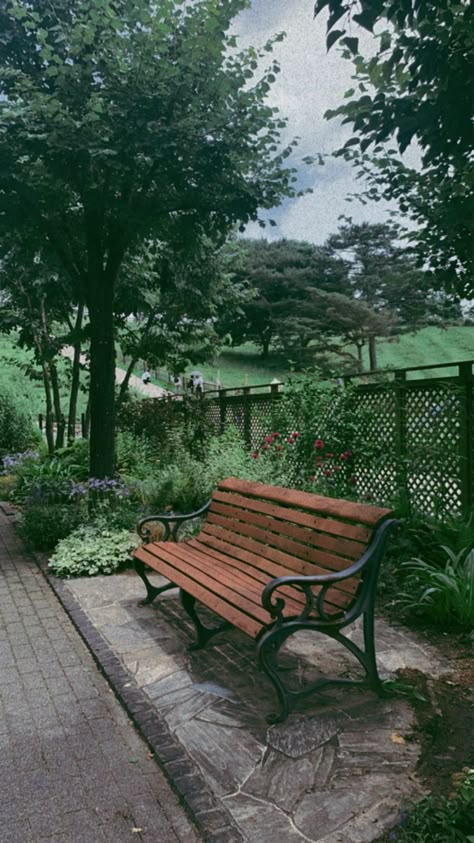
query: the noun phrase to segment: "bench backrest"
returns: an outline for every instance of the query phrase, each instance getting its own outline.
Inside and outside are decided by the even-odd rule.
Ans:
[[[230,477],[221,482],[213,494],[208,516],[200,534],[200,541],[218,550],[222,542],[233,545],[239,549],[239,558],[244,559],[248,554],[248,562],[266,571],[270,578],[292,573],[305,575],[320,574],[346,569],[363,555],[371,539],[375,528],[393,512],[389,509],[243,480]],[[342,608],[352,601],[358,588],[359,578],[345,582],[333,590],[331,602]]]

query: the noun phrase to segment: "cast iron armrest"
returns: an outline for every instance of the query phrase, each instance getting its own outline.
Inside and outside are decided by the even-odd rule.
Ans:
[[[263,589],[261,600],[263,608],[274,618],[283,619],[283,610],[285,606],[285,598],[273,596],[275,591],[284,586],[289,586],[301,589],[305,597],[305,606],[302,612],[301,618],[307,617],[315,608],[324,620],[330,620],[324,611],[324,601],[328,590],[332,585],[339,583],[356,575],[369,564],[373,565],[376,574],[390,531],[401,523],[394,519],[387,519],[378,527],[370,544],[360,559],[345,569],[341,571],[318,575],[289,575],[272,579]],[[318,595],[313,594],[312,587],[321,585]]]
[[[148,516],[145,517],[138,522],[136,529],[140,537],[146,542],[150,540],[151,536],[150,531],[143,527],[149,522],[157,522],[163,524],[165,528],[164,536],[162,540],[166,541],[170,539],[177,541],[177,533],[181,525],[186,521],[202,516],[208,511],[211,502],[210,498],[201,508],[193,512],[180,515],[171,513],[166,513]],[[170,524],[173,527],[170,529]]]

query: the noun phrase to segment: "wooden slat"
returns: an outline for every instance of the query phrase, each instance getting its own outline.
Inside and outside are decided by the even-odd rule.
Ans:
[[[236,533],[214,524],[206,522],[199,536],[201,541],[205,544],[207,535],[215,536],[235,546],[242,547],[256,554],[283,564],[291,571],[304,574],[313,572],[311,568],[312,563],[270,546],[262,544],[252,538]],[[322,552],[314,551],[316,558],[315,562],[320,568],[324,568],[326,573],[343,570],[348,567],[346,560]]]
[[[269,577],[268,573],[260,567],[256,568],[232,556],[228,556],[205,545],[200,545],[198,537],[185,543],[194,547],[206,557],[210,557],[218,563],[223,563],[229,568],[236,568],[247,576],[251,575],[255,580],[261,583],[259,597],[260,599],[263,588],[273,577]],[[352,578],[343,582],[345,589],[336,586],[327,590],[325,601],[339,608],[346,608],[352,600],[360,582],[359,578]],[[304,602],[304,597],[302,592],[290,586],[282,586],[278,591],[297,602],[300,610]],[[267,560],[254,558],[256,564],[268,562]],[[274,576],[288,576],[288,570],[282,569],[283,573]],[[318,595],[320,587],[313,587],[313,594]],[[233,551],[232,546],[226,546],[226,550]]]
[[[247,523],[228,519],[215,513],[210,513],[203,528],[203,532],[208,532],[211,524],[216,525],[232,532],[238,536],[248,536],[263,544],[280,549],[297,558],[319,565],[327,570],[339,570],[350,566],[352,560],[310,547],[286,537]]]
[[[321,548],[345,557],[350,560],[359,559],[366,547],[366,541],[359,542],[346,539],[280,520],[261,513],[228,505],[219,501],[213,500],[209,511],[208,518],[211,513],[216,513],[228,518],[242,520],[247,523],[251,523],[277,533],[288,536],[304,543]]]
[[[373,527],[393,512],[389,509],[352,502],[341,499],[329,498],[305,492],[230,477],[220,482],[218,488],[221,490],[225,490],[264,499],[288,506],[294,506],[314,512],[363,524]]]
[[[175,584],[192,595],[204,605],[251,637],[256,637],[262,628],[268,622],[263,623],[250,616],[246,612],[241,610],[222,599],[181,571],[170,565],[162,558],[158,558],[147,551],[146,546],[139,547],[134,555]]]
[[[265,558],[244,552],[245,556],[245,562],[235,556],[235,547],[228,545],[224,542],[220,543],[224,550],[219,551],[207,544],[200,544],[198,535],[197,537],[187,540],[187,544],[195,547],[209,556],[218,560],[226,559],[229,564],[235,566],[244,571],[250,571],[252,575],[263,583],[267,583],[271,579],[289,575],[288,568]],[[337,584],[334,588],[340,591],[345,595],[346,599],[352,597],[356,590],[360,581],[360,577],[354,577]],[[326,574],[327,570],[311,565],[311,574]]]
[[[190,546],[188,542],[175,544],[171,551],[172,555],[178,559],[182,558],[216,581],[218,591],[220,584],[225,584],[244,596],[250,601],[255,603],[260,610],[262,608],[261,597],[264,586],[271,580],[264,576],[263,585],[261,580],[254,575],[257,571],[244,566],[240,569],[235,565],[230,564],[229,558],[222,555],[218,561],[194,546]],[[289,601],[287,605],[287,614],[300,614],[304,599],[293,589],[288,588],[286,591]]]
[[[269,502],[255,499],[217,489],[213,494],[213,500],[235,505],[247,510],[261,512],[283,521],[299,524],[310,528],[364,543],[368,542],[372,533],[366,526],[362,526],[344,523],[331,518],[318,517],[310,513],[293,510],[278,506]]]

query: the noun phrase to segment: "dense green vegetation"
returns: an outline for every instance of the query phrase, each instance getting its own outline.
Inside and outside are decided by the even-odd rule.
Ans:
[[[438,363],[447,363],[473,359],[474,355],[474,326],[452,326],[445,329],[437,327],[427,327],[415,333],[408,333],[396,338],[378,340],[378,359],[380,368],[407,368],[415,366],[426,366]],[[273,378],[286,382],[291,371],[280,355],[271,352],[266,360],[262,361],[261,354],[253,343],[248,342],[237,348],[226,349],[211,363],[202,364],[197,367],[203,374],[206,382],[214,383],[218,377],[223,387],[236,387],[244,384],[253,385],[270,383]],[[426,377],[453,374],[454,370],[435,369],[426,373]],[[364,349],[364,364],[368,369],[368,349]],[[155,382],[169,388],[169,383],[165,380]],[[337,374],[337,359],[333,365]],[[420,373],[415,372],[413,376],[419,377]]]

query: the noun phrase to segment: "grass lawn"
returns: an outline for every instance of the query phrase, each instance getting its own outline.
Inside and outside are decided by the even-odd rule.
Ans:
[[[392,341],[380,340],[377,344],[378,368],[405,368],[474,359],[474,326],[455,326],[444,329],[437,327],[428,327],[414,334],[406,334]],[[282,381],[287,380],[291,372],[283,359],[271,353],[267,361],[263,361],[254,343],[247,343],[239,347],[225,350],[211,363],[189,367],[202,371],[205,381],[212,383],[219,379],[223,387],[229,388],[244,385],[268,384],[275,377]],[[435,369],[424,374],[431,377],[455,374],[455,369]],[[165,381],[152,381],[169,389],[170,384]],[[368,370],[368,351],[365,349],[364,364]],[[419,377],[421,374],[415,372],[411,377]],[[140,377],[141,371],[137,370],[136,374]]]

